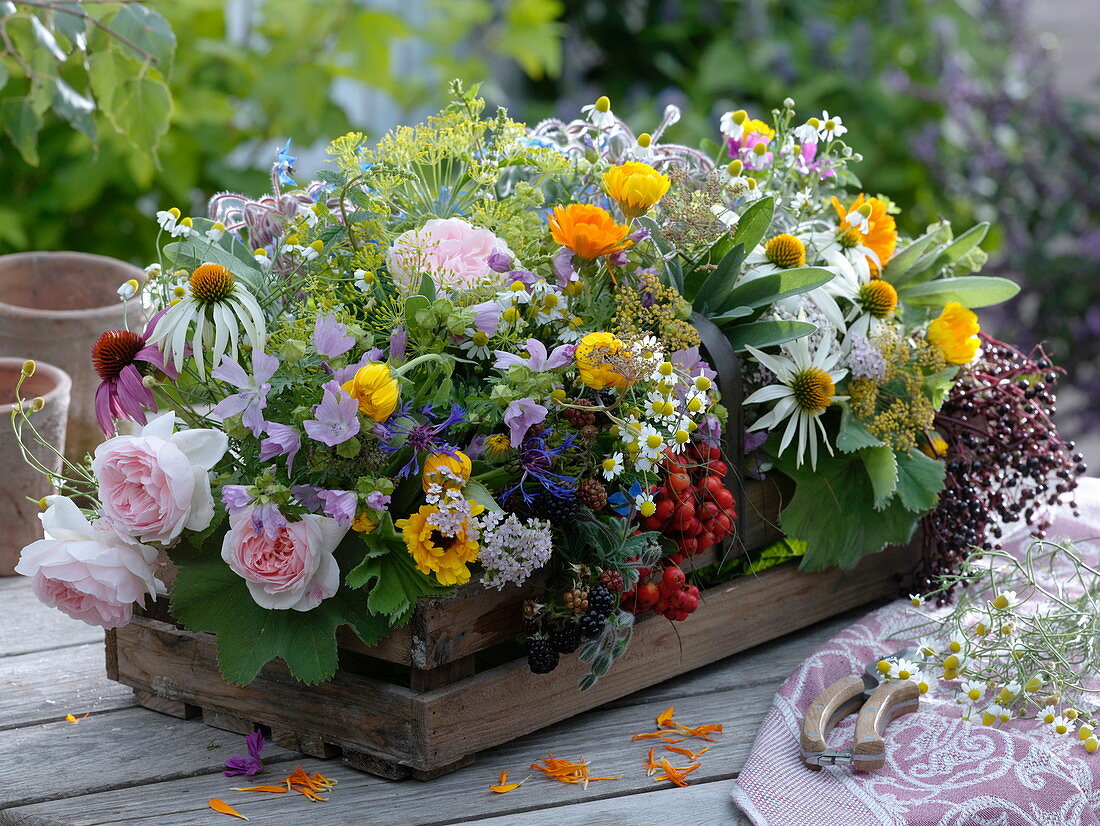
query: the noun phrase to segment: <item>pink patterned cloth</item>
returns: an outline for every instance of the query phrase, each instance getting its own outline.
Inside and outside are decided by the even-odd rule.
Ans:
[[[758,826],[1100,826],[1100,752],[1089,756],[1074,735],[1057,736],[1051,727],[1036,721],[1014,721],[995,728],[964,721],[952,693],[935,685],[921,699],[920,711],[896,719],[887,730],[886,766],[877,772],[857,772],[845,767],[827,767],[819,772],[810,771],[801,762],[798,741],[803,714],[819,691],[844,675],[861,673],[868,663],[901,647],[903,641],[887,637],[914,624],[907,600],[878,609],[836,636],[812,655],[781,685],[732,792],[735,803]],[[1082,516],[1075,519],[1067,508],[1055,511],[1049,536],[1082,540],[1100,536],[1100,479],[1083,480],[1077,494]],[[840,723],[830,737],[830,747],[850,745],[855,715]],[[1029,538],[1020,530],[1004,540],[1007,550],[1026,548]],[[1100,558],[1100,541],[1080,545],[1092,565]]]

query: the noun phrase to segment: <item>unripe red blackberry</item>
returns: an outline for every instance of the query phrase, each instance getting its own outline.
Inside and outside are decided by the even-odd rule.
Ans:
[[[602,483],[595,479],[586,479],[580,483],[577,492],[577,497],[580,502],[592,510],[597,511],[603,508],[607,503],[608,498],[606,489]]]

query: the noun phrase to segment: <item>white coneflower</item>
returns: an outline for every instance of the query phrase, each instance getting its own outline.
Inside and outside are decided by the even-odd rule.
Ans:
[[[748,430],[776,429],[780,423],[790,418],[778,449],[781,455],[791,443],[797,432],[798,438],[796,465],[801,466],[808,446],[811,466],[816,468],[819,431],[830,454],[832,449],[828,442],[821,416],[833,402],[842,398],[835,395],[835,384],[847,375],[847,369],[834,369],[840,353],[832,351],[834,336],[830,330],[819,343],[816,353],[811,356],[807,338],[803,337],[785,346],[788,355],[770,355],[750,346],[745,347],[763,366],[775,374],[780,383],[762,388],[745,400],[745,405],[776,400],[775,407],[755,422]]]
[[[182,370],[187,355],[186,346],[190,343],[198,377],[205,381],[207,364],[218,366],[227,352],[233,360],[237,360],[239,334],[242,329],[249,344],[255,349],[263,348],[266,338],[266,324],[264,315],[256,299],[243,287],[226,267],[206,262],[195,270],[190,277],[186,294],[172,304],[159,320],[148,339],[149,343],[159,343],[166,359],[172,361],[177,371]]]

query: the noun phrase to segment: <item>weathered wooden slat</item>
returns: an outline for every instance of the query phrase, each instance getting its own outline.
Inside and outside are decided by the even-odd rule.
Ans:
[[[0,623],[9,618],[18,620],[18,633],[0,634],[0,658],[15,655],[75,645],[99,642],[103,640],[104,630],[70,618],[56,610],[43,605],[34,595],[31,589],[31,580],[23,576],[0,579],[4,588],[0,592]]]
[[[89,712],[97,712],[134,706],[132,694],[127,688],[107,679],[103,672],[103,648],[100,644],[90,643],[76,646],[12,656],[0,661],[0,729],[37,724],[64,719],[70,712],[78,717]]]
[[[580,693],[575,686],[587,667],[575,658],[568,658],[550,675],[533,675],[522,660],[512,662],[417,698],[423,706],[425,757],[431,764],[447,763],[469,753],[495,745],[622,696],[642,686],[648,686],[772,639],[779,622],[787,631],[804,627],[832,614],[896,592],[895,573],[916,557],[916,547],[890,549],[864,561],[852,570],[835,569],[806,575],[790,564],[707,590],[690,622],[674,624],[655,617],[639,622],[626,655],[591,689]]]
[[[129,625],[116,631],[119,678],[125,683],[168,699],[201,707],[207,713],[223,713],[260,724],[310,732],[335,745],[377,754],[384,759],[413,762],[414,767],[429,769],[433,766],[421,765],[421,739],[415,735],[419,712],[412,703],[415,693],[406,688],[339,671],[332,681],[310,688],[294,680],[282,663],[268,663],[253,682],[245,687],[231,685],[220,678],[214,637],[186,632],[156,620],[137,618]]]

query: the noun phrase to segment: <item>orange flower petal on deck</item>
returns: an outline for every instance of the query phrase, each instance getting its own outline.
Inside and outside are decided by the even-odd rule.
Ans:
[[[656,721],[658,728],[666,727],[670,727],[672,724],[675,707],[669,707],[669,708],[657,716]]]
[[[588,763],[584,760],[577,762],[555,758],[552,753],[548,751],[548,756],[531,764],[531,768],[542,772],[553,779],[566,783],[581,783],[586,787],[591,782],[606,780],[620,779],[622,776],[604,777],[589,777],[588,772]],[[540,761],[546,765],[539,765]]]
[[[666,774],[655,777],[656,782],[669,781],[680,787],[686,787],[688,784],[686,780],[686,776],[700,767],[701,764],[696,764],[681,768],[675,767],[665,758],[662,758],[657,761]]]
[[[703,748],[698,751],[693,751],[688,748],[669,745],[664,745],[664,748],[672,752],[686,756],[689,760],[689,762],[696,762],[702,754],[709,750],[709,746]]]
[[[647,755],[647,760],[643,767],[646,769],[647,776],[652,776],[660,768],[655,761],[655,748],[650,748]]]
[[[490,791],[499,794],[503,794],[515,790],[525,783],[528,778],[518,782],[507,784],[508,771],[501,771],[498,784],[489,786]]]
[[[683,742],[684,738],[675,738],[669,731],[658,731],[656,732],[651,732],[639,733],[632,736],[631,741],[650,739],[660,739],[668,743],[674,743]]]
[[[231,790],[235,791],[252,792],[281,793],[287,793],[289,789],[285,786],[277,785],[262,785],[264,786],[240,787],[236,787]]]
[[[210,798],[207,805],[216,812],[238,818],[247,821],[249,819],[221,800],[216,798]]]
[[[90,711],[79,718],[70,713],[66,715],[65,720],[70,723],[76,724],[81,720],[86,718],[90,715]]]
[[[336,785],[337,781],[330,779],[319,773],[308,775],[299,764],[294,771],[290,773],[284,781],[288,790],[296,791],[312,801],[324,802],[328,799],[320,796],[317,792],[327,791]]]

